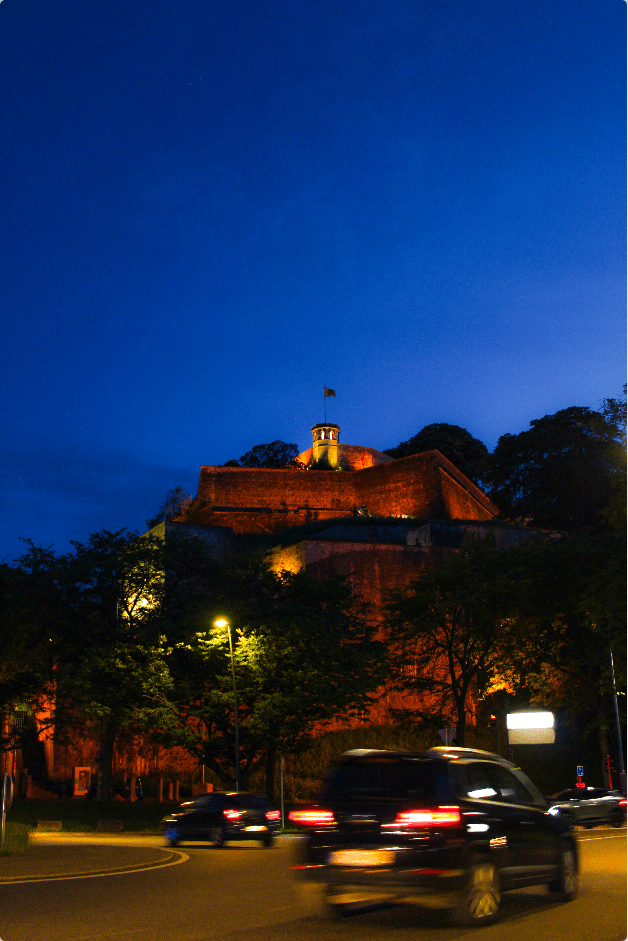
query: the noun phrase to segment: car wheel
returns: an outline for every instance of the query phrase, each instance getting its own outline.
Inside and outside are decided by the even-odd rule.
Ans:
[[[578,878],[575,852],[573,847],[562,847],[559,863],[559,876],[557,880],[549,884],[550,891],[557,894],[563,901],[570,901],[576,897],[578,892]]]
[[[620,810],[616,810],[611,814],[610,822],[613,827],[618,828],[623,825],[623,815]]]
[[[273,834],[269,832],[263,837],[262,841],[262,845],[266,848],[272,848],[274,841]]]
[[[466,886],[461,894],[454,912],[455,921],[459,924],[467,926],[484,924],[494,920],[497,914],[500,902],[499,876],[495,867],[490,861],[473,864],[467,873]]]
[[[215,827],[210,832],[210,839],[214,846],[218,848],[222,848],[226,843],[226,837],[224,828],[220,827]]]
[[[178,845],[181,839],[180,834],[177,830],[170,830],[165,832],[166,845],[173,847]]]

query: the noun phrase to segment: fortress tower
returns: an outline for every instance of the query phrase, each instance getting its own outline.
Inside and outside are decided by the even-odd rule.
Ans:
[[[340,470],[338,450],[340,427],[335,423],[322,423],[312,426],[313,445],[312,450],[312,459],[309,468],[319,470]]]

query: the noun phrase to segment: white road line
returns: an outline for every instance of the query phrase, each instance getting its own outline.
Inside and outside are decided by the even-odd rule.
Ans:
[[[607,836],[601,837],[579,837],[578,842],[582,842],[601,841],[615,839],[626,839],[626,833],[622,834],[611,834]]]
[[[135,874],[136,873],[157,870],[180,864],[189,860],[189,856],[183,853],[178,853],[179,859],[161,864],[156,864],[138,869],[121,870],[116,872],[106,872],[90,874],[52,877],[22,879],[18,880],[0,882],[0,886],[10,886],[28,883],[32,884],[36,883],[45,884],[60,881],[66,881],[78,879],[86,879]]]

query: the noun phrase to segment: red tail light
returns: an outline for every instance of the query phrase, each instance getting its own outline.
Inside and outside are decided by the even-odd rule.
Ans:
[[[223,810],[223,814],[226,818],[230,820],[234,820],[239,819],[242,815],[241,811],[230,809]]]
[[[292,811],[289,814],[289,818],[292,822],[312,826],[320,826],[329,825],[335,823],[335,819],[332,812],[320,810],[314,810]]]
[[[627,805],[627,801],[626,799],[622,799],[618,802],[618,806],[621,806],[626,807]]]
[[[438,808],[412,810],[399,813],[395,821],[398,825],[419,827],[432,826],[450,826],[459,824],[461,820],[460,808],[456,807],[443,806]]]
[[[281,817],[280,811],[272,810],[265,813],[265,817],[270,821],[278,821]]]

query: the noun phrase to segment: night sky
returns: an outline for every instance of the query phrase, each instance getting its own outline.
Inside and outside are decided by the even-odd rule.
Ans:
[[[598,408],[603,397],[620,395],[625,379],[625,2],[621,0],[163,0],[5,0],[0,3],[1,268],[2,422],[0,558],[12,559],[26,548],[20,536],[61,551],[99,529],[141,528],[175,484],[195,494],[200,464],[220,464],[274,438],[309,447],[311,425],[323,418],[323,385],[336,389],[326,414],[341,426],[341,441],[384,449],[407,439],[431,422],[460,424],[493,449],[500,434],[522,432],[531,420],[575,404]]]

